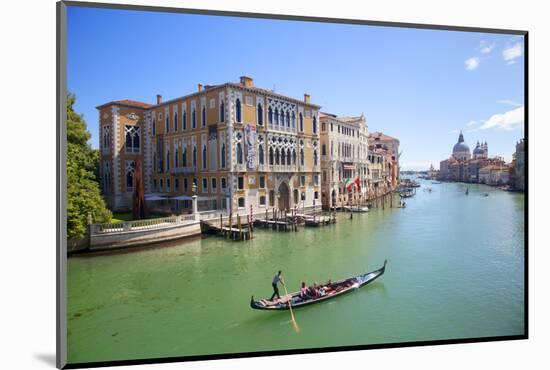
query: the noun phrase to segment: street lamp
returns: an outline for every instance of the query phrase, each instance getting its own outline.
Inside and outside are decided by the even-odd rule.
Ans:
[[[196,190],[197,192],[197,186],[195,182],[193,182],[192,187],[193,196],[192,197],[192,204],[193,212],[195,220],[199,220],[198,210],[197,199]]]

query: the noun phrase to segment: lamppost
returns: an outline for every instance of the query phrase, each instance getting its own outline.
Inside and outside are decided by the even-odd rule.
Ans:
[[[197,196],[196,194],[197,190],[197,186],[195,182],[193,180],[192,189],[193,194],[192,197],[192,204],[193,212],[195,220],[197,220],[199,219],[197,203]]]

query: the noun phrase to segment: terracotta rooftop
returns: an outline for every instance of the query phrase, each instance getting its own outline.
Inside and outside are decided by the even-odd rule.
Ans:
[[[387,135],[381,132],[373,132],[369,134],[369,140],[389,141],[394,141],[394,140],[399,142],[399,140],[390,136]]]
[[[145,103],[143,102],[126,99],[122,99],[124,100],[118,100],[109,102],[96,107],[96,109],[99,109],[106,106],[113,104],[123,105],[132,107],[145,108],[149,108],[153,105],[151,104]]]

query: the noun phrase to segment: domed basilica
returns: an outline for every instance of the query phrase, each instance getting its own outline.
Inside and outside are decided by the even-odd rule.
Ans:
[[[464,142],[464,138],[462,132],[460,132],[459,138],[457,143],[455,144],[453,148],[452,157],[458,160],[469,160],[471,157],[470,150],[469,146],[465,143]]]
[[[464,142],[464,135],[460,132],[457,143],[453,147],[451,157],[440,162],[440,179],[446,180],[457,181],[477,182],[479,179],[479,170],[483,167],[494,162],[499,164],[503,161],[499,159],[488,159],[488,147],[487,142],[481,143],[478,141],[472,153],[471,154],[469,146]]]

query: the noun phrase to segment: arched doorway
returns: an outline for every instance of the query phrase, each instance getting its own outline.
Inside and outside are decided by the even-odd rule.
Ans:
[[[331,203],[331,207],[337,206],[336,205],[336,193],[334,189],[332,191],[331,200],[332,198]]]
[[[278,197],[279,195],[278,202],[278,208],[281,210],[289,210],[290,208],[289,195],[289,189],[288,185],[284,182],[282,182],[279,187],[278,192]]]

